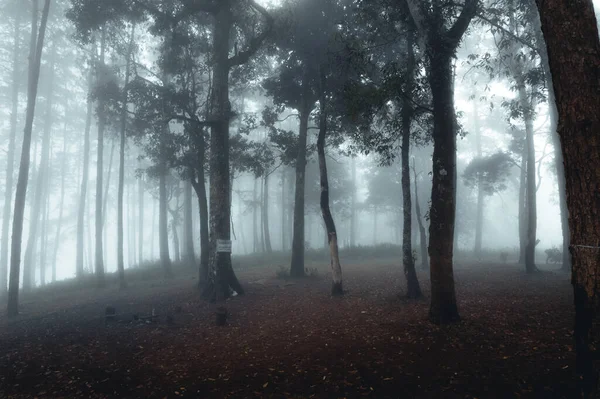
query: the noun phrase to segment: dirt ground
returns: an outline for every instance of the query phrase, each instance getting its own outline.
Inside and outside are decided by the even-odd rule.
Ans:
[[[124,292],[114,288],[76,292],[55,291],[42,297],[23,298],[22,315],[14,321],[0,315],[0,398],[326,398],[573,398],[575,383],[572,337],[573,304],[568,275],[548,272],[530,277],[513,265],[457,265],[455,272],[462,323],[441,328],[427,322],[429,283],[427,272],[418,272],[427,299],[412,303],[401,298],[405,283],[399,265],[385,264],[345,266],[343,287],[348,291],[342,299],[329,297],[330,281],[326,266],[319,267],[319,277],[287,282],[275,278],[276,268],[237,272],[247,292],[231,299],[226,304],[229,313],[228,326],[215,327],[215,307],[200,300],[192,273],[167,281],[156,280],[133,283]],[[107,305],[116,307],[116,320],[106,321],[104,316]],[[156,317],[153,322],[145,318],[154,310]]]

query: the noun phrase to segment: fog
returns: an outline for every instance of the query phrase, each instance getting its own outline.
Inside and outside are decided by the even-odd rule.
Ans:
[[[401,280],[395,287],[412,300],[433,295],[429,316],[434,323],[459,320],[451,306],[438,310],[435,303],[455,302],[453,269],[475,286],[501,278],[479,275],[486,267],[521,283],[520,273],[570,271],[566,194],[552,76],[536,2],[531,0],[437,2],[337,0],[207,1],[0,0],[0,197],[1,207],[0,298],[8,297],[9,314],[17,315],[19,292],[27,299],[65,283],[102,294],[119,282],[119,295],[134,295],[139,271],[161,271],[160,281],[188,277],[209,303],[224,304],[250,286],[247,270],[287,280],[320,274],[332,282],[331,295],[343,297],[342,274],[348,265],[350,286],[370,278],[376,264],[390,266],[375,278]],[[564,273],[547,285],[563,293]]]

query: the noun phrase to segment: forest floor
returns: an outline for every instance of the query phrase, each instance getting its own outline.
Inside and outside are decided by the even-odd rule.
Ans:
[[[227,300],[228,326],[215,327],[215,307],[200,300],[191,271],[169,281],[153,280],[132,282],[127,290],[49,290],[43,295],[23,299],[22,315],[11,321],[0,315],[0,397],[7,398],[357,398],[571,398],[576,381],[572,343],[573,303],[568,274],[547,272],[531,276],[515,265],[485,264],[457,265],[455,269],[456,286],[462,322],[440,328],[427,322],[428,300],[406,301],[401,296],[405,285],[402,271],[396,263],[380,263],[344,266],[344,287],[347,291],[343,298],[330,298],[330,278],[326,266],[318,266],[319,276],[296,281],[276,279],[276,267],[237,271],[247,293]],[[425,298],[429,297],[429,274],[418,272]],[[117,320],[105,322],[105,307],[116,307]],[[157,316],[153,323],[143,319],[154,309]]]

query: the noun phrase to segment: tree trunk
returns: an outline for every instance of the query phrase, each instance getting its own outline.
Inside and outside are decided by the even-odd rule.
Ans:
[[[84,272],[84,227],[86,212],[86,207],[87,189],[89,174],[90,142],[90,135],[93,107],[93,103],[91,98],[91,94],[95,61],[95,50],[93,48],[91,58],[88,79],[88,89],[87,108],[86,121],[84,133],[83,168],[78,209],[76,247],[76,278],[80,280],[83,276]]]
[[[68,123],[65,120],[65,125],[63,141],[63,148],[61,162],[61,185],[60,194],[59,215],[57,228],[56,232],[54,250],[52,260],[52,281],[54,282],[56,279],[56,273],[57,257],[60,245],[61,237],[61,233],[63,221],[64,206],[65,190],[66,164],[67,154],[67,145],[68,141],[66,128]]]
[[[454,103],[454,93],[452,81],[451,54],[444,54],[442,49],[438,49],[437,57],[432,57],[428,76],[433,98],[434,118],[433,139],[434,141],[432,191],[431,197],[429,245],[431,285],[432,294],[429,316],[431,321],[437,324],[445,324],[460,321],[456,300],[453,271],[453,257],[455,214],[456,210],[456,125]]]
[[[548,48],[548,55],[559,118],[558,129],[564,162],[570,234],[570,248],[572,264],[572,281],[575,299],[575,336],[577,355],[577,371],[583,375],[582,386],[584,397],[598,397],[600,390],[600,364],[596,349],[600,344],[600,302],[598,298],[600,283],[597,277],[600,273],[600,226],[597,222],[600,212],[598,197],[600,190],[600,118],[598,112],[600,108],[600,81],[597,76],[600,65],[600,45],[596,19],[592,1],[537,1],[541,16],[541,23]],[[571,26],[566,31],[563,26]]]
[[[13,188],[16,139],[17,122],[19,99],[20,77],[20,33],[21,11],[18,11],[14,18],[13,51],[11,105],[9,140],[7,155],[6,175],[2,224],[2,232],[0,254],[0,297],[4,297],[7,293],[8,273],[9,239],[9,230],[11,215],[11,209]]]
[[[171,213],[171,226],[173,242],[173,247],[175,255],[175,262],[181,262],[180,246],[180,242],[178,232],[178,216],[176,211],[169,210],[169,213]],[[177,210],[178,203],[176,208]]]
[[[233,271],[230,252],[219,252],[217,246],[218,242],[231,243],[230,232],[230,203],[228,199],[230,194],[229,135],[229,126],[231,115],[229,96],[229,73],[231,65],[228,56],[231,31],[233,23],[233,14],[231,2],[226,0],[221,2],[219,9],[214,16],[213,35],[213,84],[210,102],[211,107],[210,114],[213,121],[210,138],[210,243],[209,280],[204,293],[204,297],[212,301],[219,303],[230,295],[231,289],[240,294],[245,293]]]
[[[326,160],[325,155],[325,146],[327,130],[326,78],[324,71],[321,71],[320,81],[321,85],[320,108],[319,133],[317,143],[317,149],[319,162],[320,182],[320,206],[322,214],[330,252],[330,262],[332,274],[332,287],[331,292],[332,296],[339,296],[343,295],[342,271],[339,256],[337,234],[335,224],[330,210],[329,201],[329,189]]]
[[[157,204],[155,198],[153,198],[152,205],[153,208],[152,219],[151,239],[150,242],[151,247],[150,250],[150,259],[153,260],[155,259],[155,247],[156,241],[155,243],[156,222]]]
[[[266,252],[270,255],[272,252],[272,248],[269,227],[269,180],[270,174],[265,174],[264,178],[263,201],[262,213],[263,223],[264,240]]]
[[[293,231],[290,277],[303,277],[305,274],[304,260],[305,246],[305,183],[306,157],[306,151],[308,131],[308,123],[312,107],[309,103],[309,82],[308,75],[306,72],[303,81],[303,103],[300,110],[300,117],[298,148],[298,152],[296,160],[296,174],[294,208]]]
[[[47,283],[47,258],[48,240],[49,236],[48,231],[48,223],[50,207],[49,195],[45,195],[43,207],[43,213],[41,221],[40,236],[40,250],[39,254],[40,274],[40,286],[45,286]],[[46,180],[44,190],[47,194],[49,190],[50,175]]]
[[[106,124],[106,105],[104,99],[99,98],[97,108],[98,125],[97,138],[98,142],[97,157],[96,186],[95,221],[95,271],[98,287],[103,287],[105,284],[104,266],[103,249],[103,238],[102,234],[103,226],[103,217],[102,200],[103,196],[102,187],[103,184],[104,132]],[[97,73],[100,74],[99,67],[105,68],[106,29],[106,25],[102,29],[102,33],[100,59],[97,67]],[[102,85],[104,82],[97,78],[97,84]]]
[[[172,277],[172,272],[171,261],[169,253],[168,234],[168,205],[166,181],[167,173],[168,173],[166,165],[161,164],[160,168],[159,185],[159,248],[160,260],[166,277]]]
[[[350,225],[350,247],[356,247],[356,205],[357,201],[356,194],[357,191],[356,176],[357,171],[356,166],[356,157],[352,155],[351,162],[352,188],[351,206]]]
[[[518,202],[518,218],[519,240],[519,257],[518,264],[525,264],[525,252],[527,240],[527,209],[526,202],[527,180],[527,147],[525,143],[523,150],[520,168],[520,182]]]
[[[51,142],[51,133],[53,121],[53,108],[55,65],[56,48],[53,44],[49,69],[50,67],[48,85],[46,99],[45,120],[42,140],[41,155],[35,186],[35,190],[33,194],[34,200],[31,207],[29,236],[24,256],[23,275],[23,290],[28,291],[35,287],[35,257],[38,244],[38,239],[40,235],[38,229],[40,220],[42,219],[45,212],[45,208],[47,192],[46,188],[49,171],[49,162]]]
[[[418,189],[417,176],[415,168],[414,161],[413,162],[414,185],[415,197],[415,208],[416,218],[418,222],[419,227],[420,241],[421,263],[421,268],[424,270],[428,269],[429,267],[427,248],[427,241],[426,230],[423,222],[418,195]]]
[[[39,78],[41,58],[47,23],[50,5],[50,0],[45,1],[38,35],[36,39],[38,2],[34,1],[32,9],[32,19],[30,53],[29,75],[26,117],[21,157],[15,197],[15,204],[12,233],[10,273],[7,309],[8,317],[18,316],[18,304],[20,272],[21,245],[25,204],[29,170],[31,138]]]
[[[200,235],[200,255],[199,278],[199,284],[202,286],[208,282],[209,253],[210,246],[209,227],[208,203],[207,198],[206,185],[204,175],[204,167],[199,165],[199,175],[196,181],[192,181],[192,184],[198,198]]]
[[[287,246],[286,239],[287,241],[286,230],[287,226],[286,225],[286,197],[285,193],[286,185],[286,173],[285,168],[282,167],[281,172],[281,239],[282,245],[281,243],[282,252],[287,252]]]
[[[475,236],[474,253],[478,260],[481,260],[482,240],[483,216],[485,195],[484,197],[483,182],[483,177],[480,172],[478,175],[477,190],[477,198],[476,221]],[[481,158],[482,156],[481,134],[478,119],[478,112],[475,99],[473,102],[473,114],[477,157]]]
[[[138,219],[139,217],[138,224],[138,265],[141,265],[144,261],[144,250],[143,252],[144,244],[144,197],[143,180],[143,176],[139,176],[138,181]]]
[[[252,211],[253,215],[253,253],[256,253],[258,250],[258,227],[257,208],[258,210],[257,201],[258,203],[257,196],[257,186],[258,180],[255,176],[254,180],[253,189]]]
[[[260,189],[260,199],[257,204],[257,208],[260,209],[260,247],[261,253],[265,253],[266,249],[265,240],[264,214],[264,184],[261,178]]]
[[[111,187],[111,181],[113,166],[114,157],[117,140],[113,139],[111,140],[110,153],[108,163],[108,168],[104,185],[104,189],[102,209],[102,214],[103,242],[108,242],[108,230],[109,229],[105,228],[108,215],[108,205],[109,191]],[[108,249],[106,244],[103,249],[103,256],[104,262],[107,262],[108,256]],[[106,166],[106,159],[105,164]]]
[[[527,176],[526,193],[526,205],[527,213],[525,259],[525,266],[527,273],[534,273],[538,270],[535,264],[536,231],[537,223],[536,198],[535,165],[535,155],[533,123],[533,110],[532,104],[528,100],[523,81],[520,85],[519,93],[521,105],[524,110],[524,117],[526,132],[526,145],[527,161],[526,172]]]
[[[184,181],[184,201],[183,214],[184,258],[185,262],[191,265],[195,264],[196,259],[194,249],[193,224],[192,197],[192,187],[190,181]]]
[[[410,167],[409,163],[411,126],[413,110],[408,100],[404,100],[402,106],[401,125],[402,133],[401,153],[402,173],[401,179],[403,199],[403,238],[402,243],[404,272],[407,283],[407,297],[411,299],[416,299],[421,297],[422,295],[416,272],[412,250],[412,243],[411,239],[412,227],[412,209],[410,183]],[[411,31],[407,37],[407,74],[406,72],[407,80],[405,87],[405,93],[413,93],[413,82],[415,69],[416,65],[413,44],[414,39]]]

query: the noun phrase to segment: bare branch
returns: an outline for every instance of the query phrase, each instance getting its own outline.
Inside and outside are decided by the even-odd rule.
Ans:
[[[250,6],[262,14],[266,21],[266,28],[261,34],[256,37],[251,39],[247,49],[239,52],[229,59],[228,65],[232,67],[245,64],[258,50],[264,41],[270,34],[272,31],[274,23],[274,19],[265,8],[257,3],[253,0],[248,0]]]

